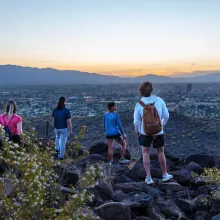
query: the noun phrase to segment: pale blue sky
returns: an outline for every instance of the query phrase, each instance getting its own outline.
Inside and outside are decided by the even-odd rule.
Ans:
[[[92,72],[111,73],[121,75],[137,75],[146,73],[171,74],[178,72],[187,72],[199,70],[211,70],[220,69],[220,0],[214,0],[71,0],[0,0],[0,64],[7,63],[40,67],[53,67],[61,69],[75,69]]]

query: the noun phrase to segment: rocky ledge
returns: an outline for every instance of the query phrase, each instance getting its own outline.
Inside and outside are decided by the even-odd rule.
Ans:
[[[145,177],[145,173],[142,159],[132,163],[128,166],[124,165],[119,165],[118,162],[120,155],[120,149],[114,149],[114,158],[115,162],[111,167],[103,165],[102,171],[103,177],[96,186],[89,189],[94,195],[93,201],[87,204],[100,216],[100,219],[111,220],[160,220],[165,219],[174,220],[178,219],[207,220],[211,219],[216,220],[220,220],[220,200],[213,198],[212,193],[213,189],[220,191],[219,186],[207,184],[206,180],[199,177],[204,171],[205,167],[216,167],[220,168],[220,157],[203,154],[192,155],[186,158],[179,158],[167,152],[166,153],[168,170],[175,178],[165,183],[160,180],[162,175],[158,159],[156,154],[151,154],[151,169],[154,185],[148,186],[144,181]],[[61,169],[64,174],[63,183],[63,191],[68,194],[68,187],[71,185],[76,185],[80,174],[87,166],[101,162],[105,162],[107,154],[107,145],[103,143],[99,143],[89,148],[89,154],[81,160],[74,166],[67,165],[63,164]],[[127,160],[132,157],[127,149],[126,156]]]

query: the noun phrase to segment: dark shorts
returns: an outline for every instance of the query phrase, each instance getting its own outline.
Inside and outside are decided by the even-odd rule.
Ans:
[[[123,139],[121,135],[119,133],[118,135],[110,136],[106,136],[107,139],[110,139],[115,140],[119,142]]]
[[[155,136],[156,137],[152,136],[148,136],[144,135],[141,134],[138,138],[139,142],[140,145],[144,147],[150,147],[153,142],[153,148],[159,148],[164,146],[164,136],[163,134]]]

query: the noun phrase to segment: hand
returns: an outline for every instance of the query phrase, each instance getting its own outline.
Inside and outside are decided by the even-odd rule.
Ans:
[[[73,134],[71,130],[69,133],[70,136]]]
[[[137,137],[141,136],[140,135],[140,132],[136,132]]]

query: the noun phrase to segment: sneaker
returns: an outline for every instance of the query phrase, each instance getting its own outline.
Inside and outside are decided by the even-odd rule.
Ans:
[[[112,166],[113,162],[109,161],[111,162],[107,162],[103,164],[107,166]]]
[[[162,181],[165,182],[169,181],[169,180],[173,179],[173,175],[166,173],[167,174],[163,175]]]
[[[154,183],[151,177],[146,177],[145,182],[146,183],[149,185]]]
[[[119,160],[119,163],[122,164],[129,164],[130,162],[131,161],[124,158],[123,158]]]

